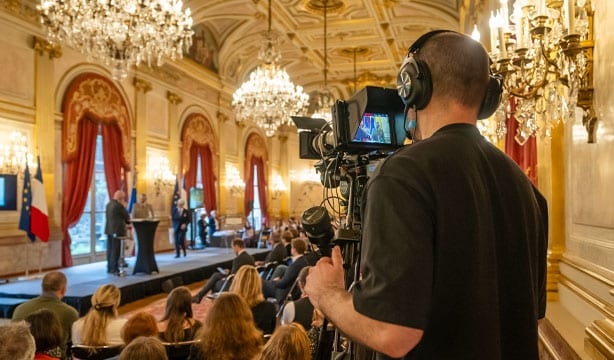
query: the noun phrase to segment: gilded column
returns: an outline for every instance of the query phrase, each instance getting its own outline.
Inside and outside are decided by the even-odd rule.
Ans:
[[[225,124],[230,119],[227,115],[219,111],[216,113],[217,121],[217,127],[218,131],[217,135],[218,149],[218,172],[219,176],[217,182],[218,215],[227,215],[227,194],[226,187],[223,185],[227,175],[225,166],[227,154],[227,147],[220,141],[225,137],[224,130]]]
[[[565,225],[565,180],[564,125],[561,123],[552,129],[551,150],[551,195],[549,201],[549,228],[550,232],[548,258],[547,281],[547,294],[549,302],[558,300],[558,286],[560,274],[559,264],[565,249],[566,230]]]
[[[146,128],[147,114],[146,93],[152,90],[152,86],[150,82],[135,77],[133,83],[135,90],[135,111],[136,135],[135,146],[136,160],[134,170],[138,173],[136,187],[138,193],[146,192],[146,159],[147,161],[146,155],[147,133]]]
[[[178,106],[183,100],[180,96],[170,91],[167,91],[167,99],[169,103],[168,111],[169,131],[169,151],[168,149],[169,166],[172,172],[177,176],[180,172],[180,133],[178,113]]]
[[[59,231],[59,224],[55,223],[54,209],[60,209],[61,204],[55,204],[55,174],[56,162],[55,145],[55,122],[54,115],[55,111],[54,92],[55,88],[54,83],[54,64],[53,59],[61,57],[62,53],[58,45],[52,45],[45,40],[38,37],[33,37],[32,47],[38,53],[35,57],[35,97],[36,101],[35,116],[34,139],[40,156],[42,173],[47,203],[49,223],[52,236],[55,231]]]

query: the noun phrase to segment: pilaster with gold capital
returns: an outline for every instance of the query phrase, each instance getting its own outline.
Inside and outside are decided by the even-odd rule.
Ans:
[[[177,176],[180,171],[180,130],[179,125],[180,126],[178,107],[184,100],[177,94],[167,90],[167,99],[169,103],[168,112],[169,144],[168,154],[170,170]]]
[[[47,203],[50,229],[53,239],[55,233],[60,231],[59,224],[54,223],[56,218],[54,209],[60,209],[60,204],[56,204],[55,191],[55,175],[56,161],[60,161],[56,156],[55,151],[48,151],[44,149],[54,149],[55,145],[55,102],[54,91],[55,87],[53,75],[54,73],[54,63],[53,59],[60,57],[61,53],[59,46],[54,46],[44,39],[34,36],[32,43],[32,47],[38,54],[35,58],[35,97],[36,101],[35,114],[34,139],[37,149],[36,153],[40,155],[41,167]]]
[[[286,127],[288,126],[280,128],[278,132],[278,136],[280,143],[279,151],[280,151],[279,161],[280,161],[279,167],[280,173],[282,180],[285,184],[289,184],[289,166],[290,168],[289,160],[288,151],[289,153],[288,144],[288,140],[290,132],[296,130],[292,127]],[[286,185],[287,191],[281,194],[280,201],[280,209],[282,218],[288,218],[289,216],[290,191],[290,187]]]
[[[147,113],[147,101],[146,94],[152,90],[152,84],[145,80],[134,77],[133,84],[135,88],[135,109],[134,111],[136,123],[135,130],[136,135],[135,144],[135,148],[136,156],[135,169],[138,169],[140,176],[137,177],[136,187],[138,192],[141,193],[146,192],[147,183],[145,174],[147,173],[146,155],[147,133],[146,129]]]

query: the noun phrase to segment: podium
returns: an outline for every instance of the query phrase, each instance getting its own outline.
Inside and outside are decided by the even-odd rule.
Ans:
[[[159,220],[145,219],[133,219],[132,224],[135,230],[137,237],[137,246],[136,263],[133,271],[133,275],[140,272],[150,274],[154,271],[159,273],[158,267],[154,255],[154,246],[153,246],[157,225],[158,227]]]

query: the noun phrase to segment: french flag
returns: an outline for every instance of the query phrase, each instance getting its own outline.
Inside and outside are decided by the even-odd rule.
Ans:
[[[37,156],[38,167],[37,168],[35,177],[31,181],[31,189],[32,199],[31,208],[30,227],[31,233],[35,235],[41,239],[41,241],[46,242],[49,240],[50,232],[48,218],[47,201],[46,203],[45,190],[43,184],[42,174],[40,160],[40,156]]]

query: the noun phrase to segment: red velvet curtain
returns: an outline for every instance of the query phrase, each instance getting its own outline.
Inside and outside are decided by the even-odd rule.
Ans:
[[[264,224],[269,225],[268,206],[266,194],[266,190],[267,186],[266,181],[266,176],[264,166],[264,162],[262,158],[253,156],[249,161],[250,166],[248,171],[245,190],[244,209],[245,216],[248,216],[253,207],[254,197],[254,167],[256,167],[258,176],[257,180],[258,182],[258,192],[260,203],[260,207],[262,215],[262,220]]]
[[[189,165],[188,169],[184,175],[184,184],[186,191],[187,191],[196,185],[198,156],[200,156],[201,176],[201,181],[203,185],[204,205],[207,211],[215,210],[217,201],[215,190],[215,176],[213,170],[213,164],[212,153],[208,145],[200,145],[193,143],[190,149]]]
[[[67,228],[77,223],[83,212],[87,199],[92,180],[96,146],[96,138],[98,131],[98,124],[85,117],[79,123],[79,150],[75,159],[65,163],[65,175],[62,208],[62,230],[63,234],[62,251],[62,267],[72,266],[72,258],[70,249],[71,239]]]
[[[122,155],[123,151],[122,140],[122,135],[118,126],[114,123],[109,124],[104,124],[101,126],[102,136],[102,144],[105,174],[109,199],[112,199],[114,194],[118,190],[125,190],[125,171],[121,170],[127,168],[127,164],[122,164]]]
[[[523,145],[519,145],[515,138],[517,131],[518,123],[514,115],[516,106],[515,102],[512,98],[511,103],[511,110],[507,120],[506,119],[507,131],[505,145],[505,153],[509,155],[520,167],[534,184],[536,187],[538,183],[537,174],[537,153],[536,138],[533,136],[529,137],[528,141]]]
[[[204,195],[204,200],[205,206],[208,211],[216,209],[216,203],[215,178],[213,168],[213,164],[212,153],[210,148],[207,144],[206,146],[200,146],[201,172]]]

